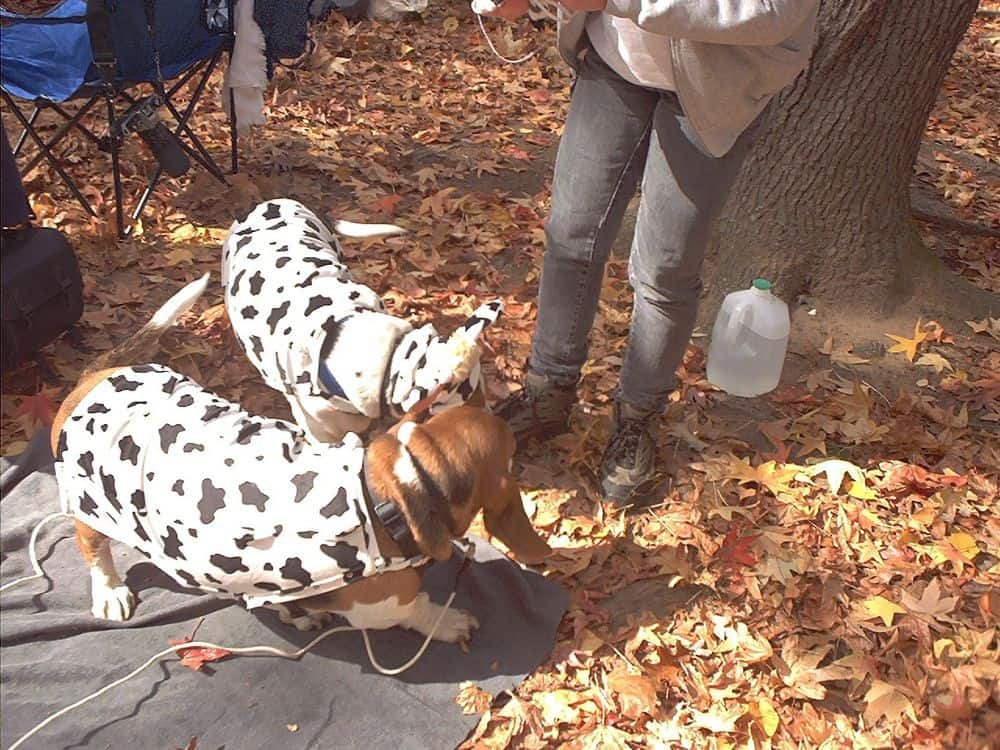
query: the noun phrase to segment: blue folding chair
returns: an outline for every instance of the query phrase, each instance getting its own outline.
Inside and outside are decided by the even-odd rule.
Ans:
[[[111,156],[118,236],[125,237],[149,200],[164,173],[179,177],[193,159],[225,185],[223,171],[188,124],[211,76],[224,53],[233,51],[232,0],[65,0],[42,15],[30,16],[0,10],[0,80],[3,100],[23,129],[13,148],[18,158],[29,139],[37,148],[37,153],[18,168],[23,176],[45,159],[90,216],[97,216],[89,200],[82,194],[55,149],[69,132],[77,132]],[[132,134],[140,135],[159,162],[125,225],[120,158],[122,142]],[[62,118],[62,125],[46,139],[39,131],[39,116],[47,110]],[[95,134],[87,115],[101,102],[106,107],[107,131]],[[230,160],[233,174],[238,169],[236,123],[230,116]],[[162,106],[175,121],[169,130],[157,114]],[[186,105],[177,104],[175,99],[194,82]],[[27,116],[15,100],[26,100],[34,106]],[[151,88],[153,94],[141,97],[143,84]],[[64,105],[73,101],[75,110]]]

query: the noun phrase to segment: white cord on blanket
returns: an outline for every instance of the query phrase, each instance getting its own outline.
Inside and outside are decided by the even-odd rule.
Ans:
[[[24,583],[44,577],[44,574],[38,560],[36,548],[36,543],[38,535],[41,529],[50,521],[57,518],[73,518],[69,514],[58,512],[50,515],[42,519],[33,530],[29,540],[29,556],[32,567],[35,572],[33,575],[27,576],[8,583],[0,587],[0,593]]]
[[[131,679],[164,657],[183,649],[194,648],[207,648],[220,649],[236,655],[269,655],[294,660],[298,660],[318,644],[336,632],[361,631],[371,666],[379,673],[390,676],[401,674],[413,666],[423,655],[456,596],[456,591],[452,591],[420,648],[413,657],[401,666],[394,668],[383,667],[375,658],[367,630],[348,626],[339,626],[328,629],[298,650],[287,651],[274,647],[262,645],[245,647],[228,647],[204,641],[195,641],[173,645],[157,653],[140,666],[128,674],[49,716],[17,740],[8,750],[14,750],[55,720]],[[33,530],[30,541],[30,558],[36,574],[19,579],[0,587],[0,592],[24,583],[44,576],[35,551],[35,543],[40,529],[51,520],[58,517],[73,518],[66,513],[55,513],[42,519]]]

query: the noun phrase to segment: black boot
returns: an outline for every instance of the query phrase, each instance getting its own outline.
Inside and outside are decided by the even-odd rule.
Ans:
[[[630,504],[639,498],[643,490],[648,488],[654,475],[656,446],[653,433],[658,412],[643,412],[623,402],[616,402],[613,421],[613,431],[602,460],[601,473],[601,487],[605,500],[622,506]]]
[[[523,388],[510,396],[496,411],[497,415],[506,420],[513,431],[519,445],[523,445],[528,440],[544,441],[568,431],[568,418],[572,407],[576,400],[576,387],[574,381],[561,381],[529,371],[526,376]]]

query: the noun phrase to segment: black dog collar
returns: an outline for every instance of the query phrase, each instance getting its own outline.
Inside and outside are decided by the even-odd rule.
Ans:
[[[373,488],[370,481],[367,461],[365,459],[363,477],[363,490],[366,502],[373,517],[377,518],[389,535],[399,546],[404,557],[409,558],[423,557],[424,553],[418,547],[403,513],[398,504],[392,500],[379,495]]]

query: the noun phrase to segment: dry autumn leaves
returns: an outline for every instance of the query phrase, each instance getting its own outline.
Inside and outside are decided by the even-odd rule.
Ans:
[[[572,434],[523,455],[519,468],[527,508],[556,551],[544,570],[573,594],[551,657],[512,694],[492,696],[470,682],[455,696],[463,711],[481,716],[467,748],[974,748],[991,746],[1000,727],[1000,555],[997,474],[1000,463],[1000,317],[947,327],[928,320],[891,321],[877,334],[882,344],[861,346],[844,332],[793,345],[781,388],[763,399],[728,400],[704,382],[704,339],[696,335],[660,435],[661,459],[668,468],[659,504],[636,515],[611,512],[593,501],[592,485],[627,329],[629,298],[625,261],[616,257],[610,265]],[[317,50],[299,70],[279,70],[269,96],[269,124],[241,142],[243,169],[224,190],[199,173],[164,185],[134,240],[115,243],[109,223],[86,218],[43,169],[27,177],[39,219],[72,235],[84,266],[87,300],[80,347],[62,339],[46,351],[53,378],[28,365],[4,379],[3,453],[15,453],[46,423],[87,360],[130,333],[168,289],[218,265],[218,248],[235,211],[265,197],[290,196],[339,218],[396,221],[411,230],[406,237],[346,248],[356,272],[384,296],[391,311],[417,322],[461,320],[486,296],[501,295],[508,302],[501,330],[489,334],[488,368],[493,398],[502,397],[522,369],[531,333],[551,161],[567,103],[568,73],[549,49],[518,68],[501,65],[486,50],[462,3],[433,5],[422,21],[409,24],[348,23],[335,17],[316,29]],[[977,18],[957,57],[931,121],[917,176],[966,217],[990,226],[1000,193],[996,172],[973,173],[954,154],[963,148],[997,166],[1000,146],[975,102],[1000,79],[996,20]],[[170,364],[262,414],[285,415],[281,400],[262,386],[237,349],[217,297],[164,344]],[[923,235],[957,271],[987,289],[1000,292],[1000,262],[982,241],[921,224]],[[223,116],[210,104],[196,126],[220,154],[226,141]],[[525,23],[496,41],[508,55],[532,50],[539,34]],[[111,193],[98,159],[73,165],[93,197]],[[138,148],[128,156],[127,186],[135,188],[149,162]],[[225,655],[191,652],[191,666]]]

